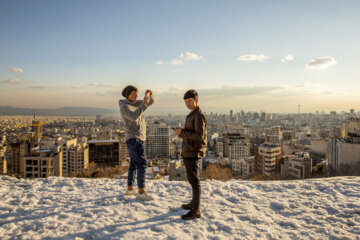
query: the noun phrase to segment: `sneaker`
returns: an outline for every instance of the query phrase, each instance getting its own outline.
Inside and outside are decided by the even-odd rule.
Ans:
[[[187,204],[182,204],[181,207],[182,209],[187,210],[191,210],[194,206],[193,205],[193,201],[191,201]]]
[[[181,216],[181,219],[186,220],[191,220],[196,218],[200,218],[201,216],[200,209],[194,210],[196,209],[192,209],[186,214]]]
[[[144,201],[150,201],[154,200],[154,196],[153,198],[149,193],[145,192],[141,194],[139,193],[138,192],[136,199]]]
[[[127,189],[125,193],[125,196],[136,195],[137,195],[137,192],[134,190],[136,189],[130,190]]]

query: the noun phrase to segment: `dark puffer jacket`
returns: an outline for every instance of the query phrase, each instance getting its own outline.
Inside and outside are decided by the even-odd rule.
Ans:
[[[182,154],[181,154],[183,158],[201,158],[205,157],[207,148],[207,120],[202,112],[198,106],[197,108],[188,115],[186,119],[185,128],[183,128],[179,136],[183,139],[182,150]]]

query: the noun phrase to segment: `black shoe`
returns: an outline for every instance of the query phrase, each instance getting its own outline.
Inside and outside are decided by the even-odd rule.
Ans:
[[[193,205],[193,201],[191,201],[187,204],[182,204],[181,208],[185,210],[191,210],[194,206]]]
[[[194,219],[196,218],[200,218],[201,216],[200,209],[194,210],[196,209],[192,209],[186,214],[181,216],[181,219],[188,220]]]

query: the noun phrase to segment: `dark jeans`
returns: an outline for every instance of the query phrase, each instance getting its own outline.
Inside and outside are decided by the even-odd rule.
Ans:
[[[130,164],[128,172],[128,186],[133,186],[135,179],[135,173],[137,173],[137,180],[138,188],[145,188],[145,176],[147,165],[147,160],[145,159],[144,152],[144,142],[138,139],[133,138],[126,140],[126,144],[129,152],[130,158]]]
[[[199,173],[199,159],[197,158],[184,158],[183,160],[186,168],[187,178],[189,182],[192,187],[192,199],[194,206],[195,209],[198,209],[200,206],[200,199],[201,191]]]

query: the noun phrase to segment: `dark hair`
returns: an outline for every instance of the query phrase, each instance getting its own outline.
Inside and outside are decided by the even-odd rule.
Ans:
[[[131,85],[129,85],[125,87],[122,92],[122,96],[126,98],[128,98],[128,97],[131,93],[133,91],[137,91],[139,90],[135,87]]]
[[[198,100],[198,92],[197,94],[196,90],[191,89],[187,91],[184,95],[183,99],[185,100],[189,98],[193,98],[194,100]]]

